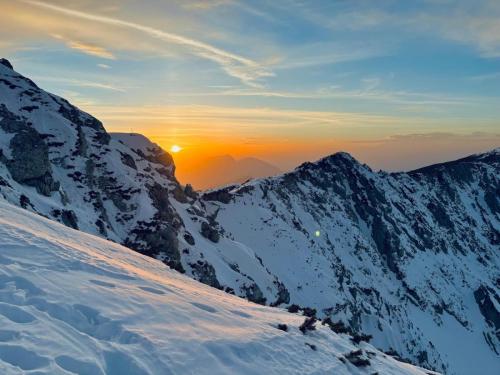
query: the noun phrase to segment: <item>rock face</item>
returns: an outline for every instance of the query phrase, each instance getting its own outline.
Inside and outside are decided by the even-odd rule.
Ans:
[[[76,229],[104,237],[161,260],[167,265],[209,285],[263,304],[275,305],[294,304],[309,312],[316,308],[318,317],[327,317],[344,331],[370,334],[374,345],[392,354],[449,374],[498,374],[500,339],[498,334],[500,283],[500,154],[499,150],[425,168],[408,173],[388,174],[371,170],[343,152],[312,163],[306,163],[289,173],[197,194],[190,186],[182,187],[175,178],[175,167],[170,155],[139,134],[108,134],[98,120],[79,110],[63,99],[46,92],[2,62],[0,68],[0,198]]]
[[[11,175],[14,180],[23,184],[35,187],[39,193],[48,197],[52,191],[58,191],[59,185],[53,179],[51,173],[51,168],[48,156],[48,147],[43,137],[24,119],[9,111],[5,104],[0,104],[0,128],[5,132],[13,135],[9,143],[11,158],[7,158],[2,152],[1,158],[6,165]]]

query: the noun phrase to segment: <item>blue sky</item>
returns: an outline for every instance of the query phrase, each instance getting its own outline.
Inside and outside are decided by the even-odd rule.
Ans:
[[[377,167],[400,169],[415,167],[432,161],[500,146],[500,2],[495,0],[473,1],[430,0],[426,1],[307,1],[291,0],[269,1],[216,0],[200,1],[62,0],[58,1],[0,0],[1,54],[13,62],[17,70],[32,77],[43,87],[65,97],[102,119],[109,130],[143,132],[163,144],[180,143],[188,150],[201,149],[200,143],[227,144],[227,153],[253,154],[287,167],[343,148]],[[402,152],[409,147],[425,150],[426,155],[419,155],[418,150]],[[255,144],[245,150],[234,145]]]

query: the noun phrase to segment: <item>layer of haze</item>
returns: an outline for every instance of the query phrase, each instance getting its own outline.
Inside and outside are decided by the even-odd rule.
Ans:
[[[262,168],[265,173],[288,170],[307,160],[313,160],[340,150],[347,151],[375,169],[406,170],[500,146],[500,2],[494,0],[470,1],[325,1],[161,0],[136,1],[128,0],[0,0],[0,56],[10,59],[18,71],[32,78],[43,88],[67,98],[103,121],[109,131],[143,133],[165,148],[178,145],[182,150],[174,154],[180,180],[196,179],[196,185],[208,188],[222,171],[206,172],[220,156],[231,155],[233,169],[243,168],[248,157],[264,161],[277,169]]]

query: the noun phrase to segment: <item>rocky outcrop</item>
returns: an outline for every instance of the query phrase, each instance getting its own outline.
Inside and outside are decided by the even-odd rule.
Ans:
[[[497,306],[500,306],[500,297],[495,290],[481,285],[478,289],[474,291],[474,297],[482,314],[485,319],[497,332],[497,336],[500,340],[500,312],[497,308]]]
[[[35,187],[39,193],[48,196],[54,191],[59,190],[59,183],[54,180],[51,174],[51,167],[48,156],[49,149],[45,141],[39,133],[31,127],[29,123],[21,117],[16,115],[8,110],[4,104],[0,104],[0,128],[6,132],[14,135],[11,139],[9,144],[11,156],[10,158],[4,157],[2,158],[14,180],[22,184]]]
[[[251,283],[253,284],[243,286],[242,289],[246,298],[250,301],[260,304],[265,304],[267,300],[264,296],[261,289],[259,287],[256,283]]]
[[[13,66],[12,65],[8,60],[4,58],[0,58],[0,65],[2,65],[12,70],[13,70]]]
[[[201,225],[201,235],[206,238],[215,243],[219,242],[220,236],[219,231],[207,222],[202,222]]]
[[[220,289],[222,288],[218,280],[217,279],[215,270],[213,266],[205,261],[199,261],[195,263],[191,263],[190,265],[193,271],[193,273],[197,280],[207,285]]]

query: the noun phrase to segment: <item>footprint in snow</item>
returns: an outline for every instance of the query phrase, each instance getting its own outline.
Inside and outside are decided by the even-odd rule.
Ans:
[[[166,294],[165,292],[159,289],[154,288],[146,286],[139,286],[139,290],[140,289],[147,292],[159,295],[163,295]]]
[[[55,358],[55,360],[59,367],[69,372],[81,375],[102,375],[103,373],[102,371],[96,364],[82,361],[66,355],[62,355]]]
[[[34,352],[26,349],[21,346],[15,345],[0,345],[0,360],[7,363],[26,371],[33,370],[45,367],[49,364],[49,360],[45,357],[41,356]]]
[[[115,288],[116,286],[115,284],[99,280],[92,279],[88,281],[90,282],[100,286],[110,288]]]
[[[26,323],[30,323],[37,319],[34,316],[20,308],[16,306],[4,303],[0,303],[0,315],[2,315],[13,322],[22,324]]]
[[[216,313],[217,311],[216,309],[210,306],[199,303],[193,302],[191,304],[196,307],[207,312],[212,313]]]
[[[0,332],[0,342],[4,342],[13,341],[19,339],[20,335],[20,333],[12,330],[7,330],[1,329]]]
[[[251,318],[251,315],[248,314],[244,312],[236,310],[230,310],[231,313],[237,315],[241,317],[247,318]]]

